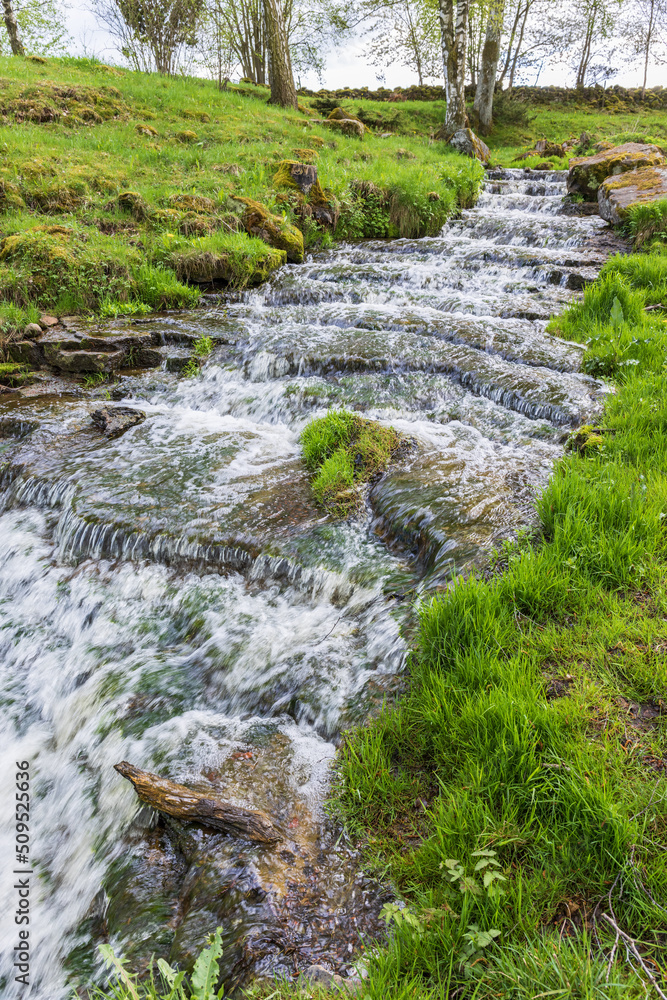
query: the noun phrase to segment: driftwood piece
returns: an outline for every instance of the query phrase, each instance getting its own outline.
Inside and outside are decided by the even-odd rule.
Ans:
[[[114,765],[115,770],[132,783],[140,799],[155,809],[172,817],[184,821],[194,821],[227,833],[263,843],[272,843],[283,839],[267,816],[261,812],[242,808],[220,799],[208,797],[185,786],[138,768],[125,761]]]

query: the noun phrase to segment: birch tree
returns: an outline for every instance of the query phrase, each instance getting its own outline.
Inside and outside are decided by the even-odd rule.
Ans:
[[[445,83],[446,113],[444,125],[442,130],[447,137],[467,126],[465,99],[466,50],[468,34],[469,0],[439,0],[439,14],[441,33],[441,43]]]
[[[3,0],[4,19],[11,49],[12,56],[22,56],[25,54],[17,20],[11,0]]]

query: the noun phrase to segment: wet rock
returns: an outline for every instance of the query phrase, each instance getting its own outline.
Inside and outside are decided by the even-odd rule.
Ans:
[[[115,407],[103,406],[91,412],[91,419],[96,428],[110,438],[118,437],[131,427],[143,422],[147,415],[142,411],[123,406]]]
[[[665,163],[665,158],[658,146],[630,142],[599,152],[592,156],[570,159],[567,183],[567,190],[569,194],[577,193],[581,195],[590,202],[596,198],[598,189],[605,179],[633,170],[659,166]]]
[[[40,354],[33,341],[29,340],[15,342],[9,345],[6,350],[7,360],[15,363],[36,366],[40,364],[41,360]]]
[[[30,323],[25,327],[23,332],[26,339],[33,339],[42,335],[42,327],[37,323]]]
[[[599,214],[604,219],[615,226],[621,223],[633,206],[640,204],[647,204],[667,198],[667,167],[646,167],[642,169],[629,171],[619,176],[609,176],[601,183],[597,193]]]
[[[471,129],[467,128],[458,130],[454,135],[449,138],[448,143],[453,149],[471,158],[475,158],[484,164],[488,164],[490,157],[490,151],[488,147]],[[440,135],[436,133],[436,139]]]
[[[64,372],[73,373],[86,373],[99,374],[108,373],[123,367],[124,353],[119,351],[60,350],[54,345],[49,345],[44,351],[44,360]]]

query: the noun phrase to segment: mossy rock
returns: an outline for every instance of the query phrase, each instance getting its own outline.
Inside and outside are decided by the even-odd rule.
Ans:
[[[233,287],[243,287],[261,284],[275,270],[284,264],[287,258],[286,250],[267,247],[265,257],[239,259],[231,253],[218,253],[193,245],[172,252],[168,265],[174,269],[179,280],[199,284],[224,284]]]
[[[283,187],[300,190],[307,195],[315,184],[319,185],[316,166],[289,160],[284,160],[279,163],[278,168],[273,178],[273,184],[277,187]]]
[[[198,141],[198,136],[196,132],[189,130],[183,130],[175,133],[175,139],[179,142],[185,144],[190,144],[194,143]]]
[[[217,220],[209,215],[205,215],[194,212],[187,212],[180,219],[178,225],[179,232],[185,236],[198,236],[210,234],[218,228]]]
[[[582,195],[586,201],[595,201],[598,189],[605,179],[630,171],[650,167],[662,166],[665,162],[665,158],[661,150],[655,145],[630,142],[604,150],[600,150],[594,156],[570,159],[567,186],[568,194],[578,193]]]
[[[319,154],[315,149],[309,148],[297,148],[292,151],[297,160],[303,163],[314,164],[319,158]]]
[[[135,126],[136,131],[140,134],[148,136],[157,137],[159,133],[153,126],[148,125],[144,123],[140,123]]]
[[[264,205],[245,197],[239,197],[235,199],[245,205],[243,217],[244,228],[249,235],[257,237],[265,242],[271,247],[285,251],[288,261],[298,263],[302,262],[304,258],[304,248],[303,235],[298,229],[282,218],[271,213]]]
[[[566,451],[576,452],[583,455],[590,454],[599,450],[604,444],[603,429],[595,427],[591,425],[582,425],[568,437],[565,446]]]
[[[601,217],[614,225],[621,224],[634,206],[667,200],[667,166],[664,167],[648,167],[605,178],[600,185],[597,192],[598,210]]]
[[[174,208],[189,212],[196,212],[200,214],[214,214],[216,209],[215,204],[212,199],[202,196],[178,193],[173,195],[169,198],[169,205]]]
[[[119,207],[124,210],[130,212],[137,221],[144,221],[154,215],[154,211],[138,191],[127,190],[119,194],[116,200]]]
[[[375,478],[384,471],[401,444],[401,439],[393,428],[386,428],[376,422],[347,411],[332,410],[325,417],[313,419],[303,430],[301,440],[305,465],[314,476],[311,485],[316,501],[336,517],[347,516],[360,505],[361,498],[360,487]]]
[[[17,186],[8,181],[0,180],[0,211],[5,211],[15,209],[23,209],[26,207],[24,199],[21,197],[20,190]]]

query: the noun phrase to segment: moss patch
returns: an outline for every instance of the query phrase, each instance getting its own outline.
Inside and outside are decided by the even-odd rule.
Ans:
[[[386,468],[401,442],[396,431],[347,411],[331,411],[325,417],[312,420],[302,432],[301,439],[304,461],[310,472],[314,473],[312,484],[313,493],[317,501],[335,516],[345,516],[357,508],[360,502],[360,487]]]
[[[287,260],[293,262],[302,262],[304,257],[304,242],[302,233],[285,219],[272,213],[263,205],[249,198],[237,197],[236,199],[246,206],[243,216],[243,223],[247,234],[260,239],[271,247],[285,252]]]

